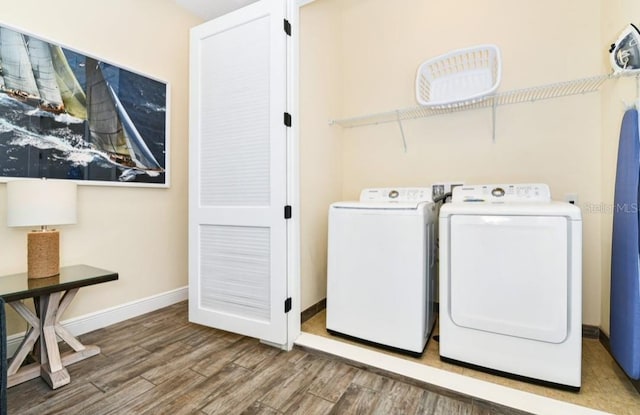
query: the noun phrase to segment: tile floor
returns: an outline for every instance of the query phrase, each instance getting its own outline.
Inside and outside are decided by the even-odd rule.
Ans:
[[[421,358],[414,358],[346,340],[338,337],[332,336],[326,332],[325,326],[326,316],[324,309],[302,324],[302,331],[369,348],[405,359],[474,378],[563,401],[620,415],[631,415],[640,414],[640,395],[629,381],[610,355],[597,339],[583,339],[583,353],[582,386],[580,393],[575,393],[517,381],[454,365],[441,362],[439,358],[438,343],[432,339],[428,343],[426,350]]]

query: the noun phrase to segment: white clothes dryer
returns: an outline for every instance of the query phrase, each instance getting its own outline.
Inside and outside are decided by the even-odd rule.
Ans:
[[[330,333],[347,336],[417,355],[422,354],[435,321],[435,294],[437,205],[432,202],[431,187],[424,188],[370,189],[362,190],[359,202],[340,202],[330,205],[329,214],[326,327]]]
[[[581,258],[582,236],[581,210],[573,204],[551,201],[549,186],[542,184],[464,186],[455,188],[451,203],[443,205],[439,213],[440,255],[440,312],[439,319],[440,355],[442,360],[522,378],[526,380],[578,391],[581,385],[582,287]]]

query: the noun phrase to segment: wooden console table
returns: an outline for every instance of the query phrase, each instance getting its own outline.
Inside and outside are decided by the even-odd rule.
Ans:
[[[54,389],[71,382],[66,366],[100,353],[100,347],[93,345],[84,345],[60,324],[60,318],[67,308],[81,287],[117,280],[118,273],[84,265],[60,267],[60,275],[38,279],[28,279],[26,273],[0,276],[0,296],[30,325],[21,344],[9,363],[8,372],[8,388],[40,376]],[[61,355],[58,347],[57,336],[64,341],[74,350]],[[39,340],[39,346],[35,352],[36,362],[22,366],[24,361]],[[32,312],[23,301],[32,298],[38,313]]]

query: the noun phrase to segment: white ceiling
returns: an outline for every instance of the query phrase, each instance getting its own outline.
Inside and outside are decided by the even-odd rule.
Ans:
[[[240,8],[257,1],[258,0],[176,0],[177,4],[183,7],[192,13],[206,20],[210,20]]]

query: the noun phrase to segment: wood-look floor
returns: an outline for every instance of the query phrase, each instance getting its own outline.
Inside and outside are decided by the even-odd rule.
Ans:
[[[82,336],[83,343],[101,345],[101,354],[68,367],[72,383],[53,391],[39,378],[8,389],[9,414],[88,414],[325,414],[428,414],[509,415],[522,413],[444,391],[394,378],[324,355],[296,348],[288,353],[262,344],[253,339],[188,323],[186,301]]]

